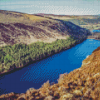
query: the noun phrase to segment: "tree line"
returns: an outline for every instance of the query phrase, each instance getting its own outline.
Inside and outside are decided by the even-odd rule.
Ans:
[[[8,71],[13,69],[22,67],[27,64],[33,61],[38,61],[36,60],[43,59],[43,58],[48,56],[50,55],[58,52],[65,49],[70,48],[70,46],[75,44],[77,41],[77,40],[70,36],[69,38],[65,39],[58,39],[55,41],[51,43],[38,42],[27,45],[25,44],[20,44],[8,45],[4,47],[0,47],[0,73]]]

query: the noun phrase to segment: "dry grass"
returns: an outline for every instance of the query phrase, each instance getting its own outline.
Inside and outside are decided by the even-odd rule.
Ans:
[[[66,39],[66,36],[67,36],[65,32],[64,31],[62,35],[62,31],[61,30],[60,32],[60,27],[64,27],[64,25],[60,25],[62,24],[58,22],[58,21],[50,19],[43,17],[33,15],[29,14],[20,13],[7,11],[0,11],[0,46],[4,46],[9,44],[13,45],[11,44],[18,43],[22,43],[29,44],[40,41],[48,43],[50,43],[57,40],[58,39]],[[52,27],[55,26],[53,25],[57,25],[59,26],[55,29],[50,28]],[[58,27],[59,29],[57,29]],[[64,33],[65,35],[63,35]]]
[[[42,17],[29,14],[25,14],[24,16],[32,21],[36,21],[34,22],[38,21],[49,20],[46,18]]]
[[[100,96],[100,46],[99,48],[95,50],[92,54],[83,61],[83,66],[73,71],[68,74],[65,74],[61,75],[59,79],[57,84],[50,85],[49,81],[48,81],[45,83],[43,85],[40,89],[36,90],[34,89],[30,89],[24,94],[16,94],[12,93],[11,95],[7,94],[8,95],[2,95],[0,96],[0,100],[3,100],[4,97],[5,99],[6,100],[9,98],[10,100],[13,96],[14,99],[15,97],[18,98],[30,100],[32,98],[41,100],[45,100],[49,99],[54,100],[77,100],[81,98],[83,99],[81,100],[99,100]],[[90,62],[89,61],[92,63],[84,64],[85,63]],[[15,100],[17,100],[16,98]]]
[[[22,23],[31,24],[37,21],[49,20],[46,18],[37,16],[29,14],[20,13],[7,11],[1,11],[0,14],[0,23],[7,23],[5,24],[12,23]]]
[[[44,83],[42,87],[40,89],[36,90],[31,88],[26,93],[22,94],[17,94],[13,93],[5,95],[1,95],[0,98],[0,100],[4,100],[5,97],[5,100],[11,99],[11,100],[15,99],[16,100],[20,99],[25,100],[32,100],[30,99],[37,100],[51,99],[58,100],[64,100],[68,99],[73,100],[80,100],[80,98],[82,95],[84,99],[82,100],[88,100],[92,99],[95,100],[99,100],[100,94],[99,88],[100,86],[100,82],[98,82],[98,79],[100,79],[100,46],[99,48],[95,50],[92,54],[83,61],[83,63],[82,67],[77,69],[73,71],[68,74],[65,74],[61,75],[59,79],[57,84],[50,85],[50,83],[48,82]],[[5,18],[5,21],[4,23],[9,23],[8,20],[10,20],[10,24],[0,24],[1,26],[0,31],[3,33],[0,33],[1,37],[6,43],[7,43],[11,42],[7,40],[15,40],[12,42],[16,41],[18,43],[22,42],[31,44],[30,43],[38,41],[45,41],[49,42],[53,41],[57,39],[64,39],[69,36],[68,33],[68,28],[71,28],[66,26],[65,25],[58,21],[48,20],[44,20],[44,18],[42,19],[42,18],[31,15],[25,15],[25,13],[23,18],[23,14],[13,13],[13,15],[12,14],[10,15],[9,14],[4,18],[0,19],[0,20],[2,23]],[[9,16],[14,16],[11,21],[10,17],[6,17]],[[36,21],[36,22],[37,23],[31,23],[30,25],[29,21],[32,22]],[[18,18],[15,20],[15,15]],[[26,22],[29,23],[29,25],[25,24]],[[38,22],[36,20],[40,20],[43,20]],[[24,25],[22,22],[24,21]],[[2,42],[3,40],[2,40],[0,41]],[[3,14],[2,17],[4,16]],[[8,37],[6,36],[9,35]],[[74,17],[76,17],[75,15]],[[5,31],[6,29],[6,33]],[[14,31],[14,35],[13,33]],[[71,32],[70,34],[72,34]],[[6,19],[7,18],[9,19]],[[9,37],[11,38],[8,38]]]

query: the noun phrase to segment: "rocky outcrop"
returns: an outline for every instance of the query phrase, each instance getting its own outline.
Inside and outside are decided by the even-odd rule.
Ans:
[[[12,93],[6,94],[4,94],[0,96],[0,100],[9,100],[7,99],[14,100],[100,100],[100,47],[99,47],[95,50],[94,50],[92,54],[86,58],[83,62],[82,67],[79,68],[74,70],[68,74],[66,73],[61,75],[59,79],[57,84],[50,85],[49,81],[48,81],[42,85],[42,87],[38,89],[30,88],[30,89],[25,92],[27,93],[19,94]]]

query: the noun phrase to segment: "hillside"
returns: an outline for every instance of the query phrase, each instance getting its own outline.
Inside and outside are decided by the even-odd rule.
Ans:
[[[37,89],[31,88],[26,91],[26,93],[19,94],[17,93],[13,93],[13,92],[8,94],[4,94],[0,96],[0,100],[9,100],[7,99],[16,100],[100,100],[100,47],[99,47],[95,50],[94,50],[92,54],[88,56],[84,61],[83,59],[82,66],[80,68],[76,69],[71,72],[67,74],[67,73],[60,75],[60,77],[57,84],[50,85],[49,81],[43,84],[41,88]]]
[[[44,58],[56,53],[60,52],[60,51],[68,49],[85,40],[90,33],[90,32],[88,29],[82,28],[79,26],[69,21],[62,20],[58,19],[51,19],[43,16],[39,16],[35,15],[22,13],[7,11],[0,10],[0,54],[0,75],[11,71],[16,71],[17,68],[21,68],[27,65],[28,64],[33,63],[33,62]],[[25,98],[32,100],[30,97],[26,97],[26,95],[30,95],[30,91],[32,90],[34,93],[34,90],[36,94],[32,93],[33,94],[36,96],[34,100],[39,99],[39,100],[44,98],[47,96],[48,96],[47,91],[48,87],[50,87],[49,89],[54,91],[50,94],[54,93],[56,85],[53,85],[54,87],[50,86],[50,85],[47,81],[47,83],[43,85],[43,87],[38,90],[31,89],[30,89],[28,93],[24,94],[17,94],[11,93],[7,95],[4,95],[0,96],[1,97],[0,100],[2,100],[2,96],[4,98],[12,98],[12,100],[19,98],[21,100],[20,98],[27,99]],[[57,95],[55,92],[55,98],[60,98],[61,94],[57,93]],[[61,85],[57,85],[57,87],[59,86]],[[59,81],[58,84],[60,84]],[[32,98],[34,97],[32,96],[31,96]],[[40,90],[40,94],[39,92]],[[61,99],[62,100],[62,96]]]
[[[17,68],[21,68],[33,62],[44,58],[64,50],[68,49],[85,40],[90,33],[90,31],[86,29],[72,23],[73,22],[59,20],[57,19],[52,19],[34,15],[30,14],[15,12],[0,10],[0,52],[0,75],[14,70],[14,72]]]
[[[88,32],[87,31],[87,30],[76,25],[68,22],[67,21],[65,22],[69,24],[65,24],[61,22],[63,21],[47,18],[30,14],[20,13],[16,12],[6,11],[0,10],[0,46],[11,45],[17,43],[31,44],[31,43],[35,42],[40,41],[48,43],[50,43],[57,40],[58,39],[65,39],[71,35],[74,34],[74,37],[80,38],[81,40],[81,37],[86,38]],[[75,31],[71,31],[74,30],[76,30]],[[74,32],[76,31],[76,33]]]
[[[41,16],[47,18],[53,19],[57,19],[65,21],[69,21],[75,24],[80,26],[81,27],[86,28],[90,30],[96,29],[100,28],[100,15],[60,15],[46,14],[38,14],[36,15]]]

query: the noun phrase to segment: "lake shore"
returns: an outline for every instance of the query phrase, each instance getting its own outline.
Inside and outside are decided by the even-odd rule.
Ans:
[[[81,40],[76,41],[75,44],[72,44],[68,47],[63,48],[60,50],[56,52],[54,52],[45,56],[42,58],[40,58],[36,60],[31,61],[27,63],[23,66],[22,66],[15,68],[10,69],[12,70],[5,71],[0,73],[0,76],[6,75],[14,72],[18,70],[20,70],[24,67],[26,67],[31,64],[36,63],[34,62],[39,61],[53,55],[65,50],[67,50],[75,46],[80,43],[81,43],[85,40],[86,40],[86,38]]]
[[[15,100],[22,100],[20,99],[27,100],[32,100],[30,99],[37,100],[44,100],[48,98],[53,98],[55,100],[57,99],[62,100],[66,98],[66,99],[79,100],[77,99],[90,100],[99,100],[100,95],[99,97],[100,92],[97,90],[99,90],[100,80],[99,81],[100,77],[99,71],[100,73],[100,66],[99,68],[98,64],[100,65],[99,59],[100,55],[100,47],[92,51],[92,55],[91,53],[87,58],[82,61],[82,66],[75,69],[69,73],[67,73],[61,74],[58,80],[58,82],[51,85],[49,82],[50,81],[45,82],[41,87],[37,89],[30,87],[29,83],[28,82],[29,87],[27,91],[25,92],[11,92],[4,94],[1,95],[0,98],[2,100],[5,98],[5,100],[15,98]],[[88,40],[87,41],[89,42],[88,46],[92,42]],[[84,44],[83,42],[82,46]],[[81,48],[82,49],[84,46]],[[85,46],[86,47],[87,49],[87,46]],[[96,41],[95,39],[94,41]],[[99,43],[98,45],[99,46]]]
[[[100,40],[100,33],[93,33],[87,37],[87,39],[91,39]]]

